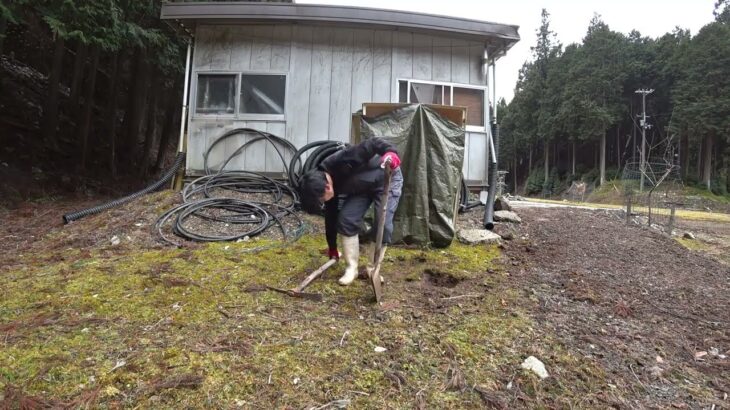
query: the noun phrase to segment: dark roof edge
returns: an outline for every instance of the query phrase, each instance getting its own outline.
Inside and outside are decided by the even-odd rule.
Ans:
[[[507,43],[505,49],[509,48],[520,39],[517,26],[453,17],[418,13],[406,11],[377,9],[356,7],[287,3],[218,2],[193,2],[171,3],[162,4],[161,19],[216,21],[237,20],[260,21],[298,21],[347,23],[378,26],[399,27],[455,33],[481,39],[499,39]]]

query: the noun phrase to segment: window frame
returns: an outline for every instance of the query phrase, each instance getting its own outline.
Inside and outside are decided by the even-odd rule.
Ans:
[[[264,71],[248,70],[244,71],[224,70],[194,71],[194,84],[191,84],[191,91],[190,102],[192,114],[191,119],[213,120],[218,119],[253,121],[286,121],[286,107],[289,96],[289,76],[287,72],[279,71]],[[245,113],[241,113],[241,87],[243,75],[272,75],[285,77],[284,103],[284,114],[267,114]],[[223,114],[199,113],[197,104],[198,100],[198,84],[201,75],[235,75],[234,94],[234,100],[235,111],[231,114]]]
[[[483,94],[483,112],[484,126],[466,125],[466,131],[475,132],[487,133],[487,124],[489,124],[488,109],[488,87],[484,86],[451,82],[424,80],[409,78],[396,78],[395,85],[395,98],[393,102],[398,103],[400,102],[400,82],[403,81],[407,82],[407,94],[406,99],[407,103],[411,103],[410,99],[411,83],[417,83],[441,86],[450,86],[450,98],[451,104],[448,106],[459,106],[453,104],[453,87],[481,90]]]

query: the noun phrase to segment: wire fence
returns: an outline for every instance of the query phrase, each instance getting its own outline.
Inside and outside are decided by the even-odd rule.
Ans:
[[[621,183],[627,222],[652,227],[670,233],[674,230],[676,209],[681,208],[685,205],[682,198],[683,185],[679,166],[669,161],[655,160],[646,162],[643,166],[638,162],[630,162],[625,165],[621,178]]]

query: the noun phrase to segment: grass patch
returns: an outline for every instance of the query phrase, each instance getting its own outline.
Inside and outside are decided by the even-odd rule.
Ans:
[[[678,209],[674,212],[676,217],[682,219],[698,221],[708,221],[715,222],[730,223],[730,214],[699,211]],[[544,203],[577,206],[596,209],[625,209],[625,205],[620,205],[599,203],[581,202],[562,200],[553,200],[533,198],[525,198],[527,202]],[[661,215],[668,216],[671,210],[665,208],[652,208],[653,215]],[[632,207],[632,211],[638,212],[643,214],[648,213],[648,207]]]
[[[0,309],[0,390],[22,389],[23,393],[55,403],[93,403],[91,407],[202,408],[279,408],[317,406],[337,400],[349,400],[353,408],[412,408],[415,401],[432,408],[471,408],[485,405],[479,389],[500,390],[515,374],[525,383],[536,383],[533,376],[519,372],[518,364],[532,352],[533,324],[528,315],[517,307],[518,292],[490,290],[507,282],[498,261],[499,250],[492,246],[468,246],[457,243],[445,250],[390,248],[382,271],[388,280],[383,306],[372,303],[372,292],[364,281],[342,288],[335,281],[345,268],[341,263],[307,290],[325,295],[322,303],[290,298],[274,292],[254,291],[263,284],[289,289],[323,262],[321,237],[306,236],[293,245],[251,253],[246,250],[261,243],[219,243],[192,249],[129,250],[119,254],[83,252],[62,260],[49,255],[29,255],[27,263],[4,273]],[[455,279],[457,284],[447,289],[427,280],[425,272],[430,269]],[[565,387],[549,386],[567,404],[581,395]],[[579,359],[554,358],[550,366],[575,365]],[[463,294],[471,295],[463,299],[448,299]]]

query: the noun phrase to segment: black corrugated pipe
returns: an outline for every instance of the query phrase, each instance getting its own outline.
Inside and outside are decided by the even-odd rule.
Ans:
[[[147,187],[130,195],[96,206],[63,215],[63,219],[65,224],[82,218],[94,214],[116,207],[131,201],[137,198],[157,190],[166,184],[172,178],[179,168],[184,163],[185,157],[185,152],[179,152],[173,164],[163,175],[160,179]]]
[[[494,213],[494,205],[496,193],[497,165],[497,159],[495,155],[494,160],[490,162],[489,166],[488,187],[488,194],[483,224],[486,229],[491,230],[494,228],[494,223],[493,219]],[[495,149],[495,153],[496,155],[499,145],[499,127],[497,123],[491,123],[492,130],[493,142]]]

